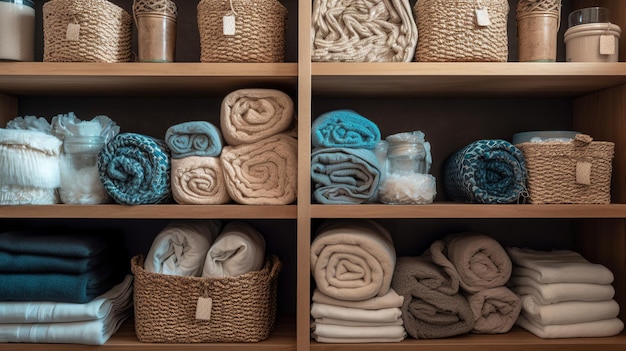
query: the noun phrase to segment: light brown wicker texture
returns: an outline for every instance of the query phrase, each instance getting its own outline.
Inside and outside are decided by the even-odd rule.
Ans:
[[[44,62],[104,62],[109,63],[130,61],[132,56],[131,46],[132,30],[132,16],[122,8],[105,0],[51,0],[43,4]],[[68,27],[73,28],[74,35],[70,36],[68,32]]]
[[[507,0],[418,0],[414,7],[414,11],[419,37],[415,57],[415,61],[434,62],[506,62],[508,58],[508,42],[507,25],[509,5]],[[478,26],[476,11],[477,7],[481,7],[486,10],[491,24],[487,26]]]
[[[614,142],[594,141],[588,135],[578,134],[574,141],[568,142],[526,142],[515,145],[523,151],[528,175],[529,202],[536,204],[608,204],[611,200],[610,191],[611,187],[612,161],[614,154]]]
[[[287,23],[287,8],[276,0],[201,0],[197,6],[197,19],[200,38],[201,62],[243,62],[260,63],[283,62],[285,54],[285,34]],[[235,15],[235,35],[224,35],[223,18],[228,15]]]
[[[315,0],[313,4],[312,21],[312,45],[311,60],[322,62],[334,61],[347,62],[409,62],[413,60],[418,37],[418,32],[411,8],[408,0],[377,1],[373,0]]]
[[[141,254],[131,259],[131,269],[135,276],[134,289],[135,329],[138,339],[142,342],[167,343],[249,342],[257,342],[266,339],[274,328],[277,304],[277,280],[282,264],[276,256],[272,255],[261,270],[244,274],[236,277],[216,278],[188,277],[160,274],[146,271],[143,267],[144,258]],[[209,320],[196,319],[197,302],[201,296],[212,299],[211,315]]]

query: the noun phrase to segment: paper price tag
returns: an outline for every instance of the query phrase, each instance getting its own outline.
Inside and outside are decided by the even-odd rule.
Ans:
[[[79,41],[80,24],[73,23],[69,23],[66,30],[66,40],[71,41]]]
[[[477,24],[482,27],[490,26],[491,24],[488,12],[486,8],[483,7],[479,8],[475,8]]]
[[[612,35],[601,35],[600,38],[600,46],[599,50],[601,55],[611,55],[615,54],[615,37]]]
[[[235,22],[235,16],[231,15],[227,15],[223,17],[223,34],[226,35],[235,35],[236,31]]]
[[[212,299],[208,297],[199,297],[197,302],[196,313],[196,319],[201,320],[210,320],[211,316],[212,306]]]

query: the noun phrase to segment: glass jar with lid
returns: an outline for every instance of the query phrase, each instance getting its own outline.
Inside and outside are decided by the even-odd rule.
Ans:
[[[108,202],[109,198],[103,186],[99,176],[97,165],[98,154],[104,146],[104,138],[100,136],[89,136],[71,135],[64,138],[61,162],[61,186],[59,193],[61,202],[67,204],[96,204]]]

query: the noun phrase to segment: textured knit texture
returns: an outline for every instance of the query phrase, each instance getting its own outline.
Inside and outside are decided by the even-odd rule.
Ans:
[[[222,135],[219,129],[214,125],[207,121],[190,121],[170,126],[166,132],[165,141],[171,152],[171,157],[176,159],[191,156],[205,156],[214,157],[219,156],[222,150],[223,142]]]
[[[311,129],[311,137],[313,147],[344,147],[373,149],[381,138],[381,133],[377,125],[372,121],[352,110],[343,109],[327,112],[317,117],[313,122]]]

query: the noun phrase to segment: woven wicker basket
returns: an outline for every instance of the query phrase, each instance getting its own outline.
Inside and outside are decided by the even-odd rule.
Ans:
[[[608,204],[611,200],[610,190],[611,186],[612,162],[614,151],[614,142],[594,141],[588,135],[578,134],[572,142],[525,142],[516,145],[524,154],[529,177],[528,182],[529,202],[537,204]]]
[[[507,24],[509,8],[508,0],[418,0],[414,7],[414,12],[419,35],[415,57],[415,61],[434,62],[506,62],[508,58],[508,43]],[[477,21],[478,14],[477,7],[487,11],[490,24],[480,26]]]
[[[130,14],[119,6],[105,0],[51,0],[43,4],[44,62],[125,62],[131,60],[132,18]]]
[[[276,315],[278,274],[283,265],[276,256],[272,255],[261,270],[244,274],[236,277],[216,278],[185,277],[148,272],[143,269],[144,258],[141,254],[131,259],[131,269],[135,276],[134,289],[135,331],[140,342],[173,343],[244,342],[257,342],[266,339],[273,329]],[[206,302],[207,298],[213,301],[210,310],[210,319],[196,319],[197,309],[201,309],[201,303]]]
[[[197,6],[197,18],[200,37],[201,57],[200,62],[252,62],[256,63],[273,62],[283,62],[285,54],[285,34],[287,22],[287,10],[278,0],[201,0]],[[235,19],[235,35],[224,35],[224,16],[233,15]]]

